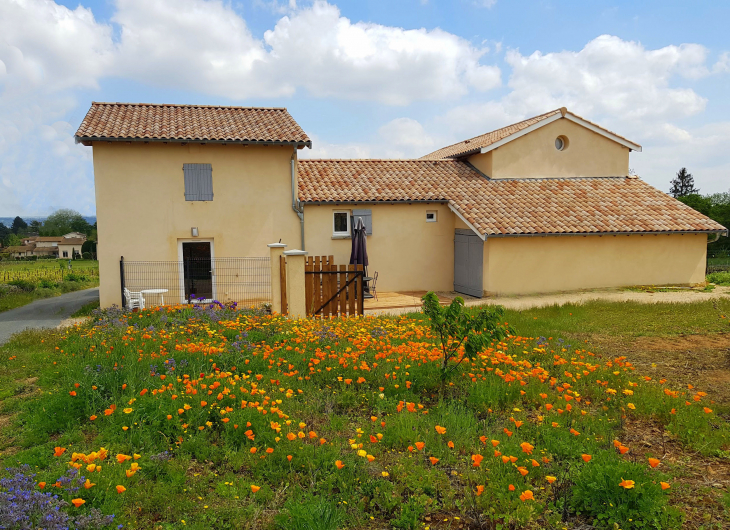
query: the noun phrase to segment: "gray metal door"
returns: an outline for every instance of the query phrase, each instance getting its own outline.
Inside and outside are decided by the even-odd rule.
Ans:
[[[474,234],[471,230],[457,229],[455,233],[454,246],[454,291],[480,298],[483,296],[483,240]]]

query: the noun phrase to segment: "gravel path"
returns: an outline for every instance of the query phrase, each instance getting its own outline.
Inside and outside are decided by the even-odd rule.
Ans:
[[[704,291],[697,289],[678,289],[666,292],[659,292],[633,291],[622,289],[610,289],[536,295],[493,296],[480,299],[451,292],[437,292],[440,298],[452,298],[458,295],[464,297],[466,306],[491,305],[501,305],[508,309],[521,310],[556,305],[561,306],[567,304],[580,304],[595,300],[611,302],[664,303],[688,303],[705,301],[719,298],[730,299],[730,287],[717,285],[713,291]],[[420,300],[414,299],[413,306],[373,310],[366,310],[365,314],[402,314],[412,312],[420,309]]]
[[[56,328],[73,313],[86,304],[99,299],[99,288],[92,288],[65,294],[60,296],[35,301],[27,305],[11,310],[0,313],[0,346],[8,341],[13,334],[29,328]]]

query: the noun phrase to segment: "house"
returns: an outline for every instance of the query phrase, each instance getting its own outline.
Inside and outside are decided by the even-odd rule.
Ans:
[[[72,259],[75,257],[80,259],[82,251],[82,246],[86,240],[86,236],[82,233],[80,237],[68,237],[68,235],[64,235],[57,244],[58,256],[61,259]]]
[[[86,239],[85,234],[74,232],[61,236],[29,236],[22,239],[22,250],[18,250],[15,257],[42,256],[50,256],[62,259],[71,259],[75,256],[80,258],[81,252],[81,248]]]
[[[351,224],[358,216],[366,223],[370,271],[379,271],[379,290],[452,290],[480,297],[485,293],[527,293],[646,284],[698,284],[704,282],[707,238],[728,234],[724,227],[629,174],[629,155],[642,147],[562,108],[438,150],[415,160],[298,160],[298,150],[311,146],[311,140],[284,108],[265,108],[105,103],[93,103],[77,132],[76,141],[93,147],[99,237],[109,242],[99,249],[101,306],[121,303],[120,259],[160,263],[158,272],[147,272],[149,286],[173,290],[169,275],[186,285],[171,301],[187,299],[189,263],[202,260],[207,292],[215,293],[214,258],[268,256],[267,244],[279,240],[315,255],[334,255],[339,264],[349,261]]]

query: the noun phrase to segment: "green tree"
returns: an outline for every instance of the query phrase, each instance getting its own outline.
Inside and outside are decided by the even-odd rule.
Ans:
[[[5,247],[15,246],[19,246],[23,243],[19,236],[11,232],[4,238],[3,242]]]
[[[23,231],[24,230],[28,227],[27,223],[19,216],[16,216],[12,223],[11,228],[11,229],[14,234],[18,234],[18,233]]]
[[[686,168],[682,167],[671,182],[670,194],[676,198],[683,197],[694,194],[699,194],[699,189],[695,188],[692,174],[688,172]]]
[[[713,203],[710,197],[706,197],[698,194],[691,194],[689,195],[676,197],[678,200],[706,216],[711,217],[713,207]]]
[[[502,340],[512,333],[511,329],[502,324],[504,309],[501,305],[493,308],[482,308],[471,314],[465,310],[463,297],[456,297],[449,306],[441,306],[438,297],[434,292],[430,291],[422,298],[424,314],[429,317],[432,330],[436,333],[442,350],[441,373],[442,380],[446,379],[465,359],[473,360],[477,354],[489,347],[491,343]]]
[[[4,241],[5,239],[11,232],[10,228],[9,228],[2,223],[0,223],[0,242]]]
[[[91,232],[92,228],[79,212],[69,209],[61,209],[54,212],[44,221],[41,233],[44,236],[60,236],[75,231],[83,233],[87,235]]]

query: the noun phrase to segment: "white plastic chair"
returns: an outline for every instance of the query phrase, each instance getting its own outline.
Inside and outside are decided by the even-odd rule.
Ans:
[[[134,292],[130,291],[126,288],[124,288],[125,299],[126,299],[128,309],[132,310],[136,308],[143,310],[145,307],[145,301],[144,297],[141,292]]]

